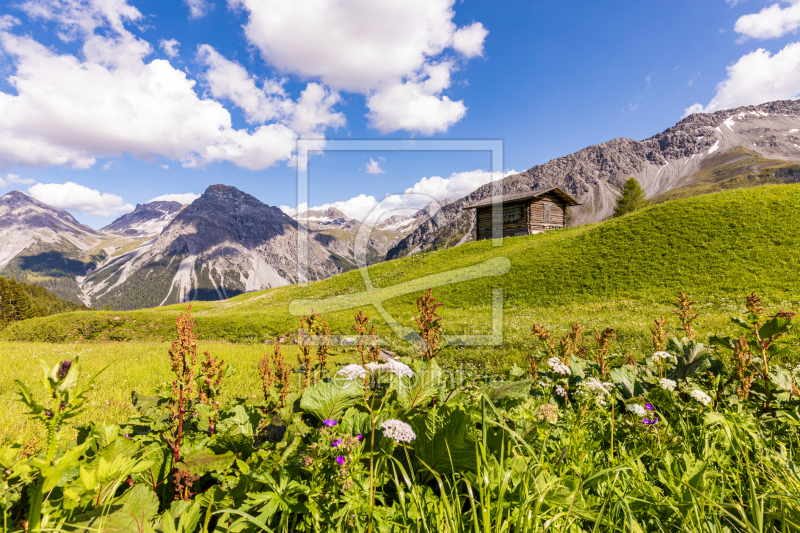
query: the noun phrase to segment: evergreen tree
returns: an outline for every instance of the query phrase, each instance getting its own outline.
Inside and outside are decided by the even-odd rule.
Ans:
[[[0,322],[6,324],[11,321],[11,295],[8,282],[5,277],[0,277]]]
[[[16,311],[18,321],[35,317],[36,313],[30,297],[25,290],[24,284],[20,283],[17,283],[15,289]]]
[[[631,212],[641,209],[650,205],[650,203],[647,199],[644,191],[637,180],[633,176],[626,181],[622,191],[622,195],[618,200],[613,216],[618,217]]]

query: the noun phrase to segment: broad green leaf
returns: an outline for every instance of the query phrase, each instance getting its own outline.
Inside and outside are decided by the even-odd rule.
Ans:
[[[791,373],[784,368],[776,365],[770,368],[769,375],[770,381],[782,390],[790,392],[792,391],[793,382]]]
[[[711,336],[709,339],[709,344],[721,347],[732,350],[735,348],[736,339],[732,337],[722,336]]]
[[[95,426],[92,432],[92,436],[95,440],[100,448],[104,448],[108,446],[116,440],[118,436],[120,428],[115,424],[100,423]]]
[[[86,513],[73,517],[69,520],[70,531],[81,532],[112,531],[116,533],[141,533],[143,527],[151,521],[156,514],[159,502],[155,494],[147,485],[137,484],[107,506],[99,506]]]
[[[791,328],[791,319],[787,319],[778,317],[775,317],[766,322],[764,325],[759,328],[759,335],[762,340],[776,335],[782,335],[788,332]]]
[[[196,475],[202,475],[208,472],[214,472],[221,473],[226,471],[234,462],[236,457],[233,453],[229,451],[222,454],[215,454],[211,449],[203,448],[204,449],[194,450],[190,452],[183,457],[183,462],[187,470]]]
[[[407,411],[420,406],[426,405],[430,400],[438,395],[439,390],[444,384],[444,374],[438,365],[434,360],[429,363],[420,363],[414,367],[415,375],[412,377],[405,377],[395,381],[393,387],[398,391],[398,400],[401,406]]]
[[[491,383],[485,388],[485,392],[491,401],[495,403],[511,399],[523,399],[529,396],[531,387],[531,380],[522,380],[520,381],[508,381]]]
[[[642,386],[639,382],[636,373],[626,368],[615,368],[610,370],[609,375],[611,381],[621,389],[624,397],[629,398],[643,393],[644,391]]]
[[[320,382],[305,391],[300,399],[300,406],[302,410],[313,414],[323,421],[326,419],[339,420],[345,411],[350,407],[354,406],[363,395],[363,383],[359,380],[336,380],[328,382]]]
[[[732,317],[731,320],[733,323],[738,325],[748,331],[752,330],[752,328],[750,324],[746,321],[740,318],[736,317]]]
[[[422,471],[432,470],[439,473],[449,474],[457,472],[474,471],[476,467],[476,444],[471,434],[472,426],[470,418],[461,407],[438,406],[433,408],[426,414],[419,414],[412,419],[411,424],[416,434],[416,438],[411,443],[417,458],[424,464],[420,464],[418,468]]]

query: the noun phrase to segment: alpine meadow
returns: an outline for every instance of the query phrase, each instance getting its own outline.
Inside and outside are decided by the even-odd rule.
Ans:
[[[154,2],[139,0],[21,0],[0,8],[0,525],[8,533],[346,533],[800,533],[800,70],[800,0],[613,3],[425,0],[253,0]]]

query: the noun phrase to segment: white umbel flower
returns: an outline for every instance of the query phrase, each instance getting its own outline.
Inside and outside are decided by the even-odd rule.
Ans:
[[[568,366],[563,363],[562,361],[555,357],[551,357],[548,361],[548,364],[552,369],[555,372],[562,375],[570,375],[571,371]]]
[[[414,373],[410,367],[394,359],[391,359],[382,365],[382,370],[392,373],[400,377],[413,377]]]
[[[638,404],[627,404],[626,409],[633,414],[638,417],[644,417],[646,414],[646,410],[642,405]]]
[[[613,383],[604,383],[595,378],[590,378],[578,384],[578,391],[577,395],[589,399],[596,400],[601,405],[605,405],[605,399],[610,393],[614,387]]]
[[[369,371],[370,372],[377,372],[381,370],[383,366],[382,364],[375,362],[370,362],[365,365],[365,369]]]
[[[709,395],[699,389],[695,389],[690,393],[691,397],[701,403],[705,406],[709,405],[711,403],[712,399]]]
[[[371,362],[364,366],[365,368],[372,373],[392,373],[399,377],[414,377],[414,372],[410,367],[396,360],[392,359],[382,364]]]
[[[405,422],[395,419],[390,419],[382,423],[383,435],[396,441],[397,442],[402,442],[409,443],[414,440],[416,436],[411,426]]]
[[[366,369],[356,364],[349,364],[342,368],[337,372],[337,375],[349,380],[359,379],[365,377],[368,373]]]
[[[661,378],[659,382],[659,384],[664,390],[673,391],[675,390],[676,386],[677,385],[675,381],[665,378]]]
[[[662,361],[670,361],[675,364],[677,364],[677,358],[673,355],[663,351],[658,351],[653,354],[648,360],[649,364],[655,365]]]
[[[558,396],[562,397],[566,397],[567,393],[565,389],[560,385],[556,385],[555,392]]]

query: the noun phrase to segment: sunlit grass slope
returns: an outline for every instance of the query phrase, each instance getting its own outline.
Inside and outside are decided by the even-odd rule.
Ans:
[[[754,290],[774,304],[797,308],[800,279],[800,185],[777,185],[722,192],[664,203],[618,219],[532,236],[505,239],[500,247],[486,240],[379,264],[368,268],[373,287],[385,288],[422,277],[480,264],[492,258],[507,257],[511,266],[506,274],[434,288],[434,296],[444,302],[445,333],[473,334],[490,332],[492,288],[503,288],[505,331],[509,345],[524,346],[532,320],[558,325],[579,319],[590,326],[605,323],[624,331],[627,323],[640,327],[668,309],[675,292],[683,290],[699,300],[709,315],[706,325],[711,329],[723,327],[723,316],[739,310],[744,294]],[[290,301],[359,293],[366,289],[360,273],[355,271],[319,282],[247,294],[222,302],[196,302],[192,304],[201,338],[258,342],[296,330],[299,321],[288,312]],[[129,312],[73,313],[18,323],[1,334],[5,339],[56,342],[119,340],[163,340],[172,336],[174,318],[187,304]],[[416,310],[415,301],[421,292],[393,297],[384,303],[386,310],[402,324],[411,325]],[[357,308],[326,315],[334,333],[351,334],[352,317]],[[364,306],[364,311],[378,322],[380,334],[391,341],[393,337],[374,309]]]

